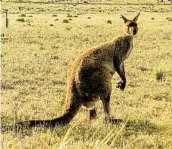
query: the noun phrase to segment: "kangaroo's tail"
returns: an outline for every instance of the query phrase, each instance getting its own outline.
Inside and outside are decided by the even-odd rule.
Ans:
[[[66,98],[67,99],[65,109],[65,113],[60,116],[54,119],[48,120],[32,120],[21,122],[15,124],[15,128],[21,128],[25,126],[28,127],[42,126],[49,127],[62,126],[66,125],[71,121],[78,111],[81,106],[81,104],[80,97],[74,84],[72,84],[72,88],[70,85],[68,88],[68,92]]]
[[[69,108],[66,110],[65,110],[64,114],[63,114],[57,118],[50,120],[32,120],[20,122],[15,124],[15,128],[19,129],[25,127],[30,127],[41,126],[48,127],[63,126],[68,124],[76,114],[78,111],[80,107],[81,106],[77,103],[71,103]]]

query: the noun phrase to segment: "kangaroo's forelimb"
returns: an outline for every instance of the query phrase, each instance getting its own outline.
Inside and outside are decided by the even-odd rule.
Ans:
[[[116,71],[120,77],[121,79],[122,80],[117,83],[117,88],[121,88],[119,89],[124,90],[126,85],[126,79],[124,66],[124,62],[122,61],[121,63],[119,60],[115,60],[114,65]]]

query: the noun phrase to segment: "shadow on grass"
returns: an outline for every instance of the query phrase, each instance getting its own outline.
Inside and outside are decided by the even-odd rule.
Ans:
[[[130,131],[133,132],[139,133],[140,132],[148,134],[157,133],[159,132],[161,128],[160,128],[155,124],[151,123],[147,121],[135,120],[129,120],[126,125],[126,130],[130,132]]]
[[[155,124],[147,121],[137,120],[129,120],[126,125],[125,127],[126,135],[139,134],[155,134],[165,130],[166,128],[166,126],[158,126]],[[47,132],[45,131],[49,130],[56,133],[60,136],[64,136],[66,133],[70,126],[70,125],[65,126],[61,127],[63,126],[58,127],[58,126],[54,128],[38,127],[29,128],[25,127],[22,129],[15,130],[14,124],[10,125],[3,125],[3,122],[1,126],[2,133],[7,133],[11,131],[17,133],[24,133],[28,135],[31,135],[33,130],[37,132]],[[91,129],[88,129],[88,128],[90,124],[85,124],[84,126],[82,125],[78,125],[77,128],[76,132],[81,130],[81,128],[85,132]],[[114,125],[115,124],[110,124],[110,127],[114,127]],[[116,125],[115,126],[119,127],[122,125]],[[78,133],[80,133],[79,131]]]
[[[34,133],[32,132],[37,132],[46,133],[48,131],[56,133],[60,136],[64,136],[69,128],[69,125],[63,126],[49,127],[41,126],[35,127],[29,128],[31,127],[24,126],[21,128],[17,128],[15,127],[15,123],[10,124],[6,124],[2,123],[1,126],[1,132],[2,134],[6,134],[11,132],[17,135],[17,134],[21,134],[30,136]]]

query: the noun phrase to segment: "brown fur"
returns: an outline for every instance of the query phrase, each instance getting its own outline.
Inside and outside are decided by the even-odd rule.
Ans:
[[[26,124],[31,127],[34,126],[43,125],[48,126],[65,125],[69,123],[78,111],[81,106],[85,106],[91,108],[90,113],[90,117],[91,119],[96,117],[96,112],[94,104],[98,100],[102,100],[105,113],[105,120],[112,122],[120,122],[120,120],[110,118],[110,108],[109,104],[112,87],[111,78],[116,71],[123,80],[118,83],[117,87],[124,90],[126,84],[126,80],[124,68],[124,61],[129,55],[132,49],[133,45],[132,40],[133,42],[133,37],[138,31],[136,20],[137,21],[139,14],[132,20],[129,20],[123,16],[122,17],[125,23],[126,28],[125,29],[125,35],[117,38],[105,43],[95,47],[87,50],[78,57],[75,61],[71,67],[68,75],[67,86],[67,94],[66,98],[65,111],[63,115],[55,119],[51,120],[34,120],[17,123],[16,126],[22,126]]]

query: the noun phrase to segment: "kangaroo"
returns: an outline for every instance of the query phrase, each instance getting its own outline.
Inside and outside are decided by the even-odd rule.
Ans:
[[[137,22],[140,12],[134,19],[130,20],[125,17],[126,16],[121,15],[121,17],[124,21],[125,25],[125,34],[122,36],[100,45],[93,48],[89,49],[84,52],[75,60],[70,69],[68,74],[67,85],[67,91],[65,108],[65,112],[59,117],[54,119],[48,120],[33,120],[16,123],[16,126],[22,126],[26,125],[29,127],[39,126],[43,126],[54,127],[58,125],[67,125],[73,118],[76,114],[82,105],[89,108],[90,118],[91,120],[97,117],[95,106],[95,102],[98,100],[102,101],[105,114],[105,121],[107,122],[118,123],[122,121],[121,119],[113,119],[110,115],[110,99],[112,88],[111,78],[116,71],[122,80],[117,83],[117,87],[123,91],[126,86],[126,79],[124,67],[124,62],[126,58],[128,58],[133,47],[133,38],[138,31]]]

